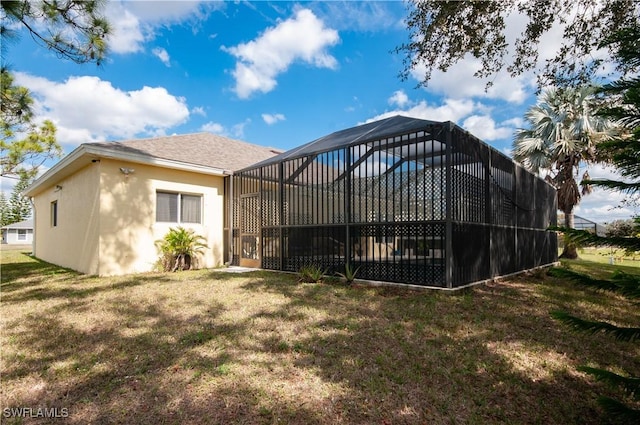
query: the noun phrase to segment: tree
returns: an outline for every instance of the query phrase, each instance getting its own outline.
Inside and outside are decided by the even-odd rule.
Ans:
[[[110,34],[110,25],[101,13],[105,1],[74,0],[4,1],[0,2],[0,30],[3,58],[8,42],[18,34],[11,28],[18,26],[24,27],[36,42],[55,52],[61,57],[78,63],[93,62],[100,64],[106,55],[107,49],[106,37]],[[13,76],[4,65],[1,69],[0,128],[2,135],[0,141],[0,176],[35,176],[39,167],[47,160],[61,156],[62,150],[55,138],[55,125],[47,120],[38,125],[34,121],[32,109],[33,100],[28,90],[15,84]]]
[[[23,175],[13,189],[9,199],[9,224],[19,222],[28,219],[32,213],[32,207],[30,201],[22,195],[23,193],[33,180],[29,176]]]
[[[31,177],[35,176],[40,165],[49,159],[57,158],[62,154],[62,150],[56,141],[55,136],[56,129],[51,121],[45,120],[39,127],[33,122],[34,116],[31,108],[33,100],[27,88],[15,84],[13,76],[7,68],[1,68],[0,73],[0,176],[18,176],[23,175]]]
[[[18,86],[13,83],[13,76],[5,69],[1,69],[0,74],[0,93],[1,97],[0,112],[0,176],[21,176],[34,177],[37,173],[38,168],[47,160],[56,158],[61,156],[62,150],[55,138],[56,129],[51,121],[46,120],[38,126],[33,121],[33,115],[31,108],[33,100],[25,87]]]
[[[480,78],[490,77],[505,69],[513,78],[529,70],[537,71],[539,85],[576,86],[589,82],[606,59],[591,54],[600,46],[603,39],[621,28],[637,23],[640,19],[640,3],[633,0],[620,0],[601,2],[590,0],[532,0],[526,1],[512,0],[490,1],[437,1],[411,0],[407,24],[411,40],[395,49],[397,53],[404,53],[404,69],[399,76],[406,80],[415,69],[425,67],[425,74],[421,85],[427,86],[434,70],[446,71],[453,65],[469,55],[480,60],[482,67],[474,75]],[[538,66],[541,37],[552,30],[556,25],[563,28],[562,42],[554,57],[550,59],[542,66]],[[512,42],[508,40],[507,31],[508,16],[520,13],[527,21],[520,35]],[[626,70],[620,63],[620,70]]]
[[[633,300],[640,300],[640,277],[617,271],[610,279],[595,279],[587,275],[577,273],[568,269],[557,268],[549,271],[552,276],[571,279],[578,284],[598,290],[612,292]],[[588,320],[569,314],[563,311],[555,311],[551,313],[552,317],[571,327],[574,331],[592,334],[603,333],[611,336],[620,341],[640,341],[640,327],[622,327],[604,321]],[[640,378],[613,372],[609,370],[586,366],[581,366],[577,369],[592,376],[598,380],[606,383],[611,386],[622,388],[626,394],[635,401],[640,401]],[[625,402],[608,397],[599,397],[598,402],[613,421],[628,424],[640,422],[640,410],[629,407]]]
[[[606,142],[599,146],[606,154],[611,163],[618,168],[627,181],[605,180],[591,180],[589,184],[630,193],[640,193],[640,165],[638,161],[640,157],[640,77],[627,78],[623,77],[615,82],[603,87],[603,93],[610,98],[612,105],[601,110],[603,116],[613,119],[626,130],[621,135]],[[635,300],[640,299],[640,278],[617,271],[610,279],[601,280],[567,270],[557,269],[553,274],[571,279],[580,284],[601,290],[610,291]],[[621,327],[607,322],[587,320],[562,312],[554,312],[552,316],[578,331],[593,333],[601,332],[613,336],[618,340],[635,341],[640,340],[640,327]],[[608,37],[604,42],[613,47],[620,62],[637,71],[640,67],[640,26],[636,25],[623,29]],[[565,228],[565,235],[570,239],[585,245],[604,245],[620,247],[628,251],[640,251],[639,220],[635,218],[636,227],[632,235],[613,234],[602,237],[588,232]],[[582,366],[581,370],[610,385],[620,387],[637,403],[640,399],[640,377],[620,374],[608,370]],[[632,408],[626,402],[601,396],[598,401],[610,418],[620,423],[640,423],[640,410]]]
[[[4,193],[0,191],[0,227],[4,226],[8,224],[9,224],[9,206],[8,202]]]
[[[605,237],[629,237],[636,236],[638,232],[638,223],[631,219],[625,220],[616,220],[610,223],[606,226],[605,233]]]
[[[109,23],[101,13],[106,1],[100,0],[49,0],[31,1],[27,0],[13,1],[7,1],[3,0],[0,4],[0,15],[2,22],[0,30],[4,42],[7,37],[16,36],[10,28],[12,24],[20,24],[27,29],[34,40],[38,43],[53,51],[61,57],[78,63],[93,62],[100,64],[106,55],[107,49],[106,39],[111,30]]]
[[[601,92],[610,99],[611,106],[603,108],[599,111],[600,115],[617,122],[620,127],[625,130],[620,136],[606,141],[599,147],[605,156],[619,171],[626,181],[606,179],[592,180],[591,184],[632,194],[640,193],[640,79],[637,75],[628,79],[624,77],[602,87]],[[616,47],[616,51],[620,62],[625,64],[627,68],[637,71],[640,70],[640,24],[625,29],[607,38],[605,42]]]
[[[596,102],[594,96],[596,89],[592,86],[583,86],[578,88],[569,88],[563,89],[553,88],[543,92],[534,106],[527,110],[524,118],[529,127],[517,130],[514,139],[514,158],[526,168],[537,173],[548,169],[547,180],[557,188],[558,208],[565,214],[565,227],[574,228],[574,207],[579,204],[582,195],[590,192],[589,185],[583,185],[581,192],[575,177],[581,165],[591,163],[597,159],[595,146],[597,142],[611,133],[612,127],[608,120],[596,115]],[[574,243],[565,243],[561,258],[577,258],[577,249]],[[589,178],[587,174],[582,177]]]
[[[193,230],[184,228],[180,227],[170,229],[163,239],[156,241],[156,245],[160,254],[159,264],[162,271],[169,271],[188,270],[196,267],[197,257],[207,247],[204,237],[196,234]]]

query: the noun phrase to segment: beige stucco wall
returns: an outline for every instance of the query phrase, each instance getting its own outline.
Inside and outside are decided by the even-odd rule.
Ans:
[[[100,245],[99,275],[115,275],[151,271],[158,259],[155,241],[161,239],[171,227],[182,226],[192,230],[206,238],[208,246],[200,260],[200,267],[216,267],[223,263],[223,222],[224,188],[223,177],[207,175],[106,159],[102,159],[100,165],[100,220],[99,225]],[[203,203],[202,224],[156,223],[156,190],[203,195]],[[127,176],[120,172],[121,167],[134,169],[135,171]]]
[[[54,183],[39,193],[34,197],[35,213],[35,234],[34,251],[36,256],[41,259],[55,264],[89,274],[98,274],[98,259],[99,199],[99,164],[89,163],[90,164],[69,177]],[[56,227],[52,227],[51,216],[51,204],[56,200],[58,205],[58,222]]]
[[[202,224],[182,224],[206,238],[208,246],[200,260],[200,267],[216,267],[223,263],[223,231],[224,177],[199,174],[103,158],[86,166],[70,176],[55,182],[34,196],[36,233],[34,247],[35,255],[43,260],[88,274],[109,275],[118,275],[152,271],[158,258],[155,241],[161,239],[171,227],[177,227],[179,223],[156,223],[156,190],[203,195]],[[58,202],[58,225],[54,228],[51,224],[51,204],[54,200]],[[126,177],[120,170],[121,167],[135,169],[133,173]],[[63,189],[56,190],[57,184]]]

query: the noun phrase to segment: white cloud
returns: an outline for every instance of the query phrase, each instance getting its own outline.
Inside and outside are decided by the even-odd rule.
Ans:
[[[620,219],[627,219],[639,213],[638,209],[624,203],[625,195],[619,192],[600,189],[596,189],[590,194],[582,197],[580,204],[575,209],[575,214],[602,224],[611,222]]]
[[[112,26],[112,33],[109,37],[109,49],[114,53],[122,54],[139,52],[144,50],[143,44],[147,41],[153,39],[156,28],[163,25],[184,23],[190,25],[195,33],[199,29],[200,23],[206,20],[211,11],[226,8],[225,2],[217,1],[213,2],[181,1],[163,1],[160,6],[156,1],[112,1],[107,3],[105,13]]]
[[[261,115],[265,123],[269,125],[275,124],[279,121],[283,121],[287,118],[282,114],[265,114],[267,113]]]
[[[402,21],[401,11],[394,7],[393,2],[379,1],[358,1],[354,2],[348,1],[345,2],[327,1],[325,2],[318,2],[312,5],[316,14],[326,21],[331,23],[333,27],[341,31],[351,31],[378,32],[385,29],[394,27],[404,29],[405,25]]]
[[[185,122],[189,116],[189,111],[184,98],[173,96],[164,87],[151,87],[145,86],[138,90],[124,91],[112,86],[110,82],[89,76],[71,77],[61,83],[22,73],[16,73],[16,82],[30,89],[37,101],[36,108],[37,115],[45,119],[51,119],[58,127],[58,138],[61,143],[70,145],[109,138],[131,138],[143,135],[162,135],[167,129]]]
[[[451,121],[459,125],[484,141],[490,141],[508,138],[513,134],[515,119],[509,120],[497,125],[494,119],[487,114],[491,109],[480,103],[476,103],[471,100],[445,99],[440,106],[430,105],[424,100],[414,104],[403,91],[397,91],[387,100],[391,104],[399,107],[371,118],[365,122],[370,122],[396,115],[401,115],[433,121]],[[403,108],[400,106],[408,106]]]
[[[244,129],[247,125],[251,123],[251,119],[247,119],[240,123],[233,125],[230,130],[221,124],[211,121],[200,127],[201,131],[211,132],[212,133],[227,137],[232,137],[240,139],[244,137]]]
[[[515,117],[505,121],[501,123],[506,126],[509,126],[515,128],[523,128],[524,126],[524,119],[521,117]]]
[[[199,21],[205,20],[212,11],[219,10],[226,8],[225,2],[215,1],[162,1],[160,5],[158,1],[124,1],[119,3],[124,6],[143,21],[150,24],[166,24],[186,22]]]
[[[445,72],[434,70],[427,88],[429,92],[441,94],[447,97],[459,99],[472,97],[504,100],[510,103],[522,104],[531,93],[530,82],[527,77],[521,76],[514,78],[508,75],[507,71],[502,71],[492,79],[493,85],[486,90],[488,79],[480,79],[473,76],[476,71],[480,69],[481,65],[480,61],[467,55],[464,59],[452,66]],[[417,81],[423,81],[426,68],[423,64],[415,68],[411,74]]]
[[[227,133],[223,125],[218,123],[212,122],[211,121],[201,126],[201,130],[203,131],[212,133],[220,135],[226,135]]]
[[[121,4],[115,3],[108,3],[106,14],[112,25],[112,33],[108,39],[108,44],[109,48],[112,52],[122,54],[139,52],[143,50],[142,45],[145,41],[145,37],[138,18]]]
[[[277,84],[276,77],[287,70],[295,61],[301,61],[316,67],[334,69],[338,66],[335,58],[327,53],[326,49],[338,43],[339,39],[337,31],[325,27],[324,23],[320,20],[309,9],[301,9],[296,12],[294,17],[281,22],[276,26],[267,29],[255,40],[229,48],[223,46],[222,49],[238,59],[233,73],[236,83],[234,90],[239,97],[245,99],[255,92],[266,93],[274,89]]]
[[[422,119],[436,121],[451,121],[455,122],[471,114],[478,106],[471,100],[465,100],[445,99],[443,104],[439,106],[433,106],[428,104],[423,100],[407,109],[397,109],[380,114],[365,121],[370,122],[386,118],[397,115],[402,115]]]
[[[408,104],[409,104],[409,99],[405,92],[403,90],[399,90],[394,92],[392,96],[388,99],[388,103],[391,105],[395,105],[401,108],[402,108]]]
[[[168,52],[163,48],[157,47],[152,50],[152,53],[162,61],[167,67],[171,66],[170,62],[170,58]]]
[[[510,137],[514,133],[514,128],[505,126],[496,127],[495,121],[489,115],[472,115],[465,119],[461,126],[462,127],[480,139],[486,141],[491,141]]]
[[[246,120],[240,123],[233,125],[231,132],[232,136],[240,139],[244,138],[244,131],[245,127],[251,123],[251,119],[246,119]]]
[[[192,108],[191,113],[195,115],[200,115],[204,117],[206,117],[206,112],[204,108],[200,106],[199,106]]]
[[[4,193],[4,194],[7,199],[8,200],[15,186],[18,182],[18,179],[9,177],[1,176],[0,177],[0,191]]]

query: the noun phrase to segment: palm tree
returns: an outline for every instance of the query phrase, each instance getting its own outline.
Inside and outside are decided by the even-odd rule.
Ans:
[[[184,228],[180,227],[170,229],[163,239],[156,241],[156,245],[161,255],[159,262],[163,271],[170,271],[187,270],[195,268],[195,263],[198,254],[202,254],[207,245],[203,236],[195,234],[193,230]]]
[[[516,130],[514,142],[514,158],[526,168],[537,173],[547,172],[546,179],[557,188],[558,207],[564,214],[566,228],[574,228],[574,208],[579,204],[582,195],[590,193],[591,187],[583,184],[581,192],[576,179],[581,165],[592,163],[596,160],[596,144],[610,134],[612,126],[608,120],[597,115],[597,108],[595,94],[597,89],[591,85],[575,88],[554,88],[544,91],[539,98],[537,103],[526,112],[524,118],[529,128]],[[572,243],[565,243],[561,258],[577,258],[576,246]],[[583,178],[589,178],[586,172]]]

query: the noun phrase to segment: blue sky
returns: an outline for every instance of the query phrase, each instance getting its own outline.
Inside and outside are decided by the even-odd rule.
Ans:
[[[403,21],[407,14],[405,4],[399,1],[336,2],[264,2],[110,1],[106,12],[114,27],[108,58],[100,68],[93,64],[78,65],[61,59],[38,45],[26,33],[7,49],[6,59],[19,84],[29,87],[37,101],[37,116],[53,120],[58,129],[58,139],[67,154],[83,142],[127,139],[207,131],[257,144],[286,150],[332,132],[397,113],[437,121],[453,121],[506,154],[510,150],[514,130],[522,124],[523,111],[535,101],[535,79],[533,74],[512,78],[505,74],[496,76],[492,89],[485,91],[485,82],[472,77],[479,61],[467,58],[446,73],[435,72],[428,88],[416,88],[422,74],[418,68],[406,82],[397,77],[403,66],[403,56],[392,51],[410,37]],[[601,191],[584,198],[577,214],[603,222],[632,215],[632,208],[615,208],[622,198],[617,194]],[[554,51],[559,33],[551,33],[542,42],[541,61]],[[522,27],[519,15],[508,18],[509,32],[515,37]],[[611,173],[599,168],[591,171],[592,177]],[[3,178],[3,190],[12,184]]]

